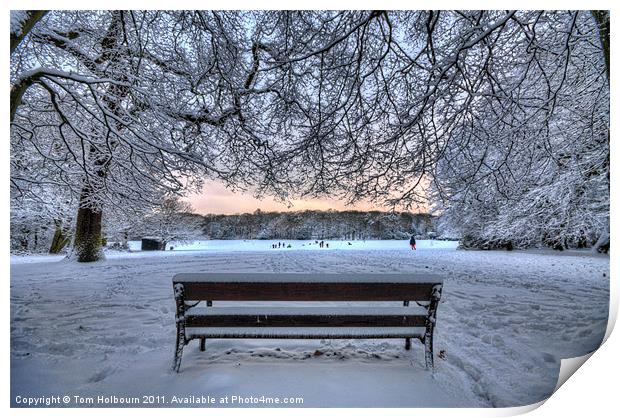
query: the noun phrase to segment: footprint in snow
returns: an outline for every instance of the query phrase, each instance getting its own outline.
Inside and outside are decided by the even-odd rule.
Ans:
[[[88,379],[88,383],[96,383],[101,381],[105,379],[116,371],[116,368],[110,367],[105,367],[94,374]]]

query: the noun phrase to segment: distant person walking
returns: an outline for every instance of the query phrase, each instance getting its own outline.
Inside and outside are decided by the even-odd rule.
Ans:
[[[412,235],[409,242],[410,245],[412,250],[416,250],[416,240],[414,235]]]

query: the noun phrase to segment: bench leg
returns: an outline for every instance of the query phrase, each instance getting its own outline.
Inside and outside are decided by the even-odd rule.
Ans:
[[[173,370],[178,373],[180,369],[181,362],[183,350],[185,343],[185,339],[184,330],[181,326],[177,326],[177,334],[175,352],[173,364]]]
[[[425,360],[426,368],[431,370],[434,369],[433,346],[433,334],[427,332],[424,339],[425,355]]]
[[[411,348],[411,338],[405,338],[405,350],[410,350]],[[409,306],[409,302],[410,301],[406,300],[404,301],[403,302],[403,306],[405,307]]]
[[[201,337],[200,340],[200,351],[205,351],[205,342],[206,338],[205,337]]]

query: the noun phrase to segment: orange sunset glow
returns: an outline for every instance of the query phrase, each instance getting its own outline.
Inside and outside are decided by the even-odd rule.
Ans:
[[[327,198],[317,199],[292,199],[290,207],[269,197],[258,199],[254,198],[250,192],[233,192],[217,181],[207,181],[201,193],[190,195],[187,199],[194,208],[196,214],[229,214],[254,212],[257,208],[265,212],[276,211],[325,210],[331,209],[336,210],[359,210],[366,211],[373,210],[386,211],[391,208],[369,202],[359,202],[354,205],[347,205],[342,201]],[[421,207],[420,211],[424,211]]]

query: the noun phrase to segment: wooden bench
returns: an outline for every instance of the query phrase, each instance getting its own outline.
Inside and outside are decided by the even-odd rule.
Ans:
[[[340,339],[405,338],[405,349],[410,350],[410,338],[417,338],[424,344],[426,368],[433,368],[433,334],[436,318],[436,313],[442,290],[442,279],[432,274],[381,274],[357,273],[353,274],[293,273],[183,273],[173,276],[173,286],[176,303],[177,338],[173,369],[179,371],[184,346],[194,339],[200,339],[200,350],[204,351],[206,338]],[[399,302],[393,306],[325,306],[302,306],[298,303],[291,306],[214,306],[212,301],[343,302]],[[200,302],[205,302],[205,306],[198,306]],[[418,302],[414,306],[410,301]]]

